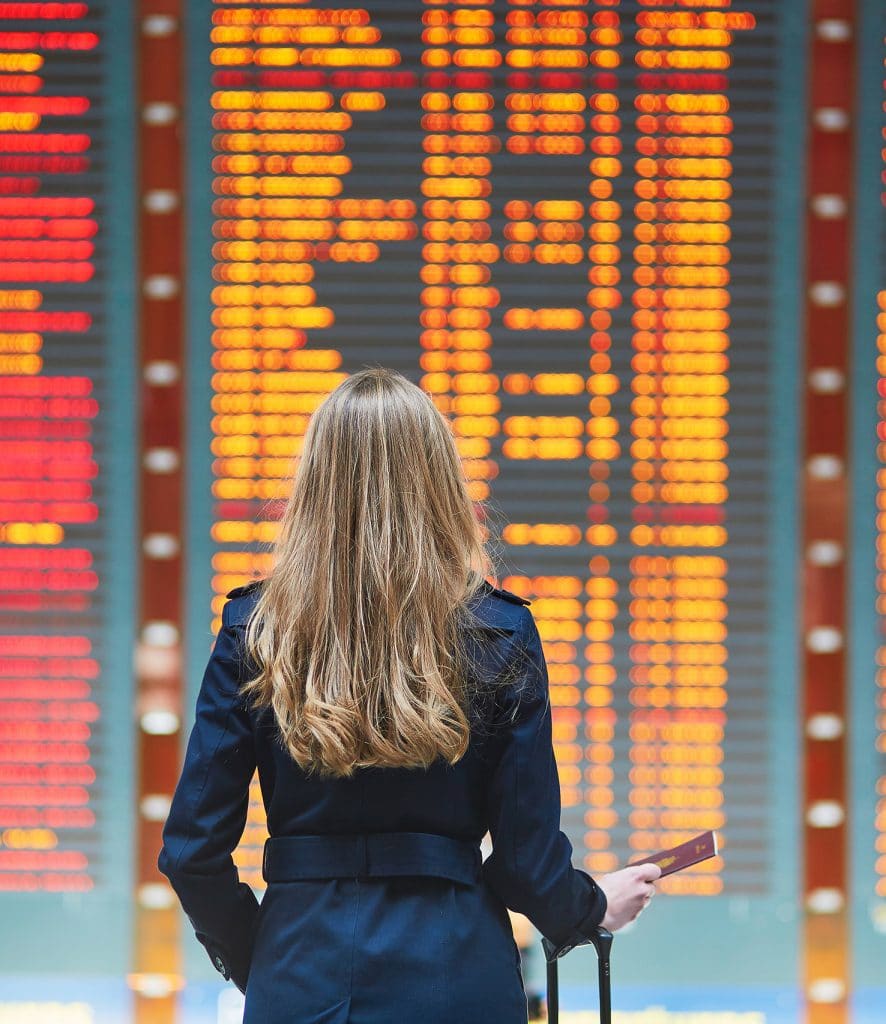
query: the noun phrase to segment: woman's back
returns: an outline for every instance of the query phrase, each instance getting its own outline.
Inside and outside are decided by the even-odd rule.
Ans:
[[[438,832],[479,843],[488,829],[488,815],[483,784],[486,773],[493,724],[490,720],[496,678],[501,676],[525,615],[523,599],[485,584],[472,606],[479,620],[468,640],[480,692],[474,696],[475,726],[467,752],[454,766],[439,760],[427,769],[365,768],[346,778],[303,772],[277,740],[275,724],[269,710],[249,714],[256,737],[256,755],[270,835],[308,833],[354,833],[388,831]],[[223,617],[240,636],[260,585],[233,591]]]
[[[570,867],[571,848],[559,829],[559,790],[552,752],[546,678],[536,626],[522,599],[485,583],[473,605],[478,622],[468,640],[479,680],[487,681],[476,697],[474,730],[467,752],[454,766],[441,761],[427,769],[365,768],[344,779],[304,773],[281,745],[272,715],[248,709],[238,692],[244,663],[242,630],[259,587],[235,589],[224,609],[223,626],[204,679],[182,778],[165,829],[161,863],[217,967],[247,992],[245,1024],[389,1024],[398,1017],[430,1024],[475,1021],[526,1024],[526,1003],[506,905],[525,913],[555,941],[566,941],[577,927],[587,931],[601,919],[604,903],[590,878]],[[250,888],[237,882],[230,857],[244,829],[246,797],[231,802],[231,794],[244,794],[257,766],[271,837],[266,848],[268,887],[259,908]],[[389,862],[391,839],[405,834],[429,845],[393,849],[394,869]],[[479,843],[488,830],[493,834],[494,855],[480,868]],[[455,841],[451,847],[435,848],[436,836]]]
[[[453,437],[428,397],[399,376],[378,369],[353,376],[314,413],[278,541],[275,568],[267,580],[231,591],[197,701],[196,717],[158,858],[217,969],[246,993],[245,1024],[389,1024],[393,1021],[526,1023],[526,1003],[507,908],[522,912],[557,946],[576,944],[602,920],[607,901],[591,878],[571,865],[571,846],[559,827],[559,787],[552,746],[546,669],[538,630],[525,600],[491,586],[477,569],[484,550]],[[250,887],[240,882],[232,858],[245,824],[250,781],[257,768],[270,832],[262,865],[267,888],[260,907]],[[481,863],[479,841],[490,832],[494,852]]]

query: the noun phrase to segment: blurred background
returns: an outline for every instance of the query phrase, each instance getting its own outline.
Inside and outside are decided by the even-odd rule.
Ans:
[[[723,855],[666,881],[652,911],[614,941],[614,1002],[618,1024],[881,1024],[886,1018],[886,285],[884,118],[885,5],[874,0],[382,0],[354,8],[320,0],[0,3],[0,1023],[239,1022],[243,997],[219,978],[156,866],[162,827],[226,591],[266,571],[286,480],[312,410],[343,376],[366,365],[390,365],[422,385],[451,417],[504,586],[531,599],[547,655],[564,812],[577,863],[598,874],[713,827]],[[561,963],[564,1019],[572,1024],[597,1020],[594,954],[583,948]],[[236,861],[261,894],[262,809],[257,787]],[[531,990],[544,974],[530,934],[526,968]]]

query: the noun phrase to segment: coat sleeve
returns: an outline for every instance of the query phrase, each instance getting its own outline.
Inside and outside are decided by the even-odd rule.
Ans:
[[[257,764],[250,720],[238,690],[241,632],[230,623],[226,604],[220,630],[205,669],[196,704],[196,716],[187,746],[183,767],[163,831],[163,843],[157,867],[169,879],[195,931],[196,937],[205,947],[215,968],[245,993],[252,952],[259,904],[250,886],[240,881],[232,856],[245,827],[250,782]]]
[[[549,699],[547,670],[537,627],[528,608],[521,608],[521,621],[512,648],[508,666],[517,678],[501,686],[497,739],[488,792],[489,824],[494,850],[483,866],[484,879],[507,907],[525,915],[560,953],[586,941],[606,914],[606,896],[587,873],[572,866],[572,845],[560,828],[560,787],[552,740],[552,719]]]

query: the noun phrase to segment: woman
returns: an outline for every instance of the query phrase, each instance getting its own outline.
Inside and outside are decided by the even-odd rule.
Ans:
[[[601,922],[612,930],[635,918],[652,896],[657,866],[632,867],[595,880],[571,865],[571,845],[560,829],[559,784],[553,755],[546,669],[539,634],[526,601],[485,581],[486,552],[447,421],[421,389],[387,369],[368,369],[348,377],[312,414],[268,579],[231,590],[198,697],[196,719],[164,833],[159,861],[216,968],[246,994],[244,1024],[526,1023],[526,999],[506,907],[522,913],[559,948],[582,942]],[[249,782],[257,766],[269,829],[262,870],[268,885],[260,906],[249,886],[240,882],[231,857],[245,826]],[[479,843],[489,831],[494,851],[482,864]]]

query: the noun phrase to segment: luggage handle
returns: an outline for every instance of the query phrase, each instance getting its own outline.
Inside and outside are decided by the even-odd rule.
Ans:
[[[599,1006],[600,1024],[611,1024],[611,992],[610,953],[614,935],[605,928],[600,927],[587,939],[595,948],[598,962]],[[547,1015],[548,1024],[559,1024],[559,997],[558,956],[555,946],[543,937],[542,944],[546,961],[547,989]]]

